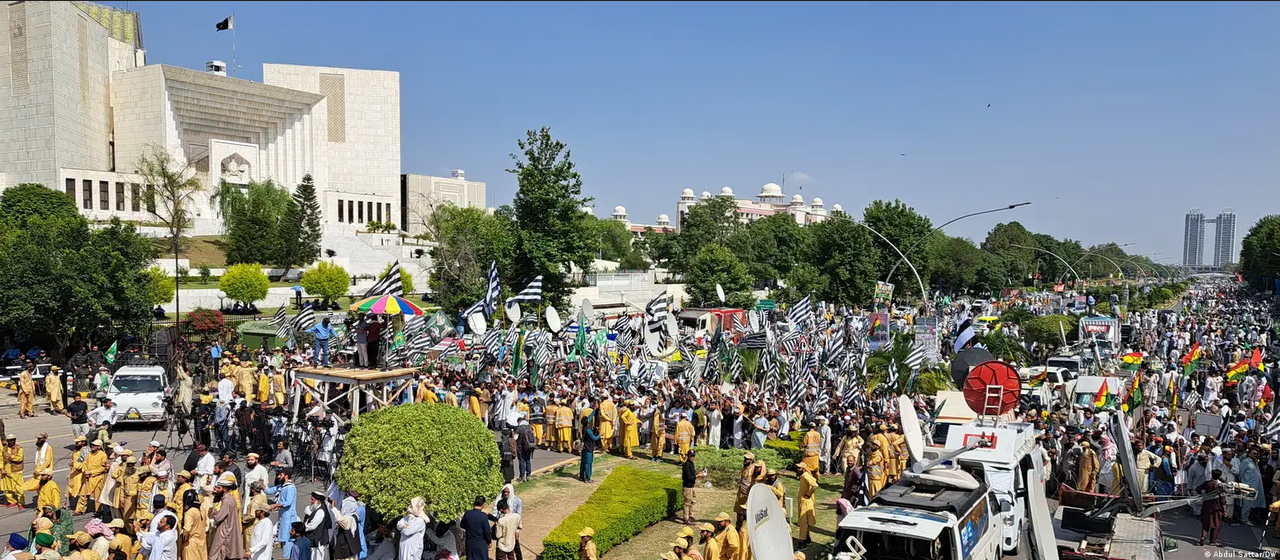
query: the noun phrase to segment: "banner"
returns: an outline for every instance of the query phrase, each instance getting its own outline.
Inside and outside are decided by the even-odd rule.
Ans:
[[[887,303],[891,301],[895,285],[891,283],[877,281],[876,288],[874,294],[874,301],[877,303]]]
[[[914,324],[915,340],[917,344],[922,346],[925,351],[926,360],[930,363],[936,364],[941,363],[940,344],[937,327],[938,321],[937,317],[916,317]]]

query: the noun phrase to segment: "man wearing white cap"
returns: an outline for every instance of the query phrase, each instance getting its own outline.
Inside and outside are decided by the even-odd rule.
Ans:
[[[246,464],[247,468],[243,475],[243,488],[240,496],[246,497],[243,501],[242,514],[249,514],[249,501],[247,498],[251,494],[249,490],[251,485],[255,482],[262,482],[265,488],[267,484],[267,478],[268,474],[266,468],[259,462],[260,456],[256,453],[250,453],[247,457]]]

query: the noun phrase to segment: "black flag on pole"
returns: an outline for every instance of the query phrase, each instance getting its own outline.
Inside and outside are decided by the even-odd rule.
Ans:
[[[234,14],[221,21],[216,24],[216,30],[219,31],[230,30],[234,29]]]

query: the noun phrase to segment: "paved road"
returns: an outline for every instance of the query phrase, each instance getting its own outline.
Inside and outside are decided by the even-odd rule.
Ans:
[[[5,429],[16,436],[19,444],[24,447],[27,464],[25,471],[27,477],[31,476],[35,454],[35,437],[42,432],[48,433],[50,445],[54,448],[55,466],[55,479],[65,491],[73,440],[69,418],[41,413],[36,418],[19,420],[15,417],[4,417]],[[116,431],[114,440],[139,455],[153,439],[166,444],[166,434],[162,428],[158,433],[155,427],[139,428],[122,427]],[[12,532],[25,532],[34,516],[34,509],[19,510],[0,507],[0,538]],[[548,468],[567,460],[574,460],[575,456],[539,450],[534,454],[533,467],[535,471]],[[317,490],[324,490],[320,484],[298,479],[297,482],[301,495]],[[181,450],[170,452],[170,461],[176,465],[182,465],[190,451],[189,446]],[[77,517],[76,525],[81,528],[90,516]],[[34,503],[35,493],[27,493],[28,504]],[[7,416],[8,408],[0,405],[0,412]],[[191,444],[189,437],[185,442],[185,447]]]

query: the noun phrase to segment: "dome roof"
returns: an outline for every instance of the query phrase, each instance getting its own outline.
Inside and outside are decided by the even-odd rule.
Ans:
[[[710,198],[711,194],[707,191],[703,191],[700,196],[700,198],[705,199]]]
[[[803,203],[804,201],[802,195],[798,194],[797,194],[792,197],[791,202],[794,203]]]
[[[670,222],[669,218],[667,214],[660,214],[657,219],[658,224],[666,224]]]
[[[840,204],[837,204],[833,205],[832,210],[834,212],[843,212],[843,208]]]
[[[763,185],[759,196],[764,197],[779,197],[783,195],[782,188],[780,185],[771,182]]]
[[[626,211],[625,207],[621,206],[616,206],[613,211],[614,214],[618,214],[625,215]]]
[[[812,201],[812,205],[816,207],[818,207],[823,206],[823,202],[821,198],[817,197],[815,197]]]
[[[733,191],[729,186],[724,186],[720,191],[720,196],[733,196]]]
[[[588,206],[581,206],[581,211],[587,214],[589,214],[594,215],[594,210],[592,207]]]
[[[681,196],[682,198],[687,197],[691,198],[694,197],[694,191],[690,188],[686,188],[682,190]]]

